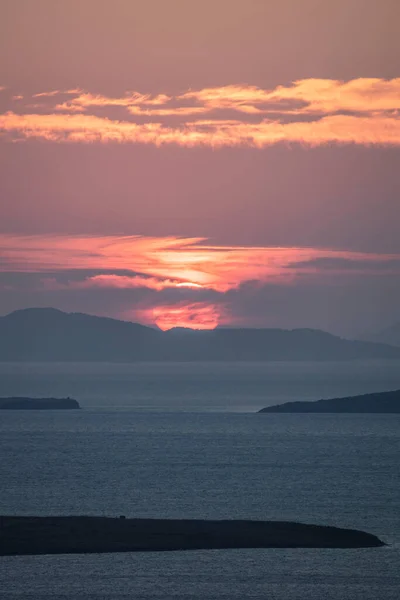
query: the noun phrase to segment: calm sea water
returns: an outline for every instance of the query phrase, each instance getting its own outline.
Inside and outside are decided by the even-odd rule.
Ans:
[[[85,410],[48,412],[2,411],[0,415],[0,514],[92,514],[158,517],[286,519],[366,529],[390,544],[384,549],[346,550],[244,550],[73,556],[12,557],[0,559],[0,597],[4,599],[160,599],[322,599],[398,600],[400,596],[400,415],[258,415],[256,409],[279,401],[316,398],[400,388],[400,364],[393,363],[199,365],[30,365],[0,364],[0,395],[67,395],[78,398]]]
[[[395,389],[400,388],[400,361],[313,362],[236,363],[141,363],[127,364],[101,363],[0,363],[0,396],[20,395],[37,396],[73,397],[78,399],[82,406],[90,408],[161,410],[166,411],[254,411],[271,404],[294,400],[311,400]]]

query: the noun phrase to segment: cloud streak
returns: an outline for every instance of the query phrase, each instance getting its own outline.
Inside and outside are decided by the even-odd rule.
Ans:
[[[146,288],[158,291],[168,288],[189,289],[193,291],[207,289],[222,293],[235,289],[247,282],[289,284],[298,277],[320,275],[326,272],[330,274],[353,275],[357,272],[373,274],[390,273],[400,273],[400,256],[392,254],[378,254],[303,247],[266,247],[220,246],[210,245],[205,239],[195,238],[123,236],[22,236],[1,234],[0,241],[1,271],[18,273],[57,273],[73,271],[79,272],[93,270],[104,272],[65,284],[57,284],[48,279],[48,285],[82,288],[115,288],[119,289]]]
[[[158,146],[173,144],[185,147],[252,147],[261,149],[278,143],[301,144],[314,147],[329,144],[349,144],[400,146],[400,78],[389,80],[374,78],[360,78],[345,82],[326,79],[304,79],[287,86],[279,86],[271,90],[245,85],[232,85],[188,91],[174,95],[160,93],[153,95],[133,92],[114,98],[79,90],[39,92],[34,99],[42,101],[39,113],[29,112],[29,104],[16,110],[13,106],[0,116],[0,132],[11,140],[35,138],[55,142],[106,143],[110,142],[152,144]],[[116,108],[124,110],[122,118],[115,118],[111,112]]]

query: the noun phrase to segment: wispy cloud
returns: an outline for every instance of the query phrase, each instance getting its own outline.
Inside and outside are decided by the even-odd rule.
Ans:
[[[45,276],[43,280],[48,288],[115,288],[119,289],[146,288],[159,291],[168,288],[189,289],[194,292],[202,290],[213,290],[222,294],[247,282],[256,284],[270,283],[289,284],[299,276],[318,276],[325,272],[353,276],[356,272],[374,274],[400,272],[400,256],[302,247],[264,247],[218,246],[208,244],[206,239],[196,238],[121,236],[20,236],[2,234],[0,238],[1,272],[50,273],[90,270],[101,271],[82,280],[77,278],[59,284],[56,279]]]
[[[158,146],[172,144],[189,147],[201,145],[215,147],[247,146],[263,148],[279,143],[297,143],[313,146],[335,143],[342,144],[400,146],[400,79],[359,78],[345,82],[327,79],[304,79],[287,86],[279,86],[271,90],[245,85],[232,85],[188,91],[174,95],[161,92],[153,95],[136,92],[130,92],[120,97],[110,97],[80,90],[50,91],[35,94],[35,98],[43,101],[40,113],[31,113],[27,103],[25,112],[19,104],[18,113],[12,108],[0,116],[0,132],[13,139],[37,138],[55,142],[108,142],[153,144]],[[125,117],[117,119],[111,115],[115,107],[125,110]]]
[[[67,95],[78,96],[82,94],[82,90],[78,88],[74,89],[72,89],[64,91],[58,90],[54,90],[37,93],[32,96],[34,98],[50,98],[59,96],[63,95]]]
[[[85,277],[83,280],[75,280],[64,282],[59,281],[54,277],[41,279],[44,289],[55,291],[70,289],[128,289],[145,288],[158,291],[170,288],[181,288],[185,287],[195,289],[203,287],[189,282],[183,282],[178,279],[169,279],[153,277],[149,276],[147,277],[136,275],[131,276],[114,274],[103,274]]]

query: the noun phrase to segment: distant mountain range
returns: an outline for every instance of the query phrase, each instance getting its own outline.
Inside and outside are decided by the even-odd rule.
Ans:
[[[387,344],[400,347],[400,322],[375,333],[363,336],[362,338],[364,341],[368,341]]]
[[[373,359],[400,359],[400,348],[378,343],[346,340],[320,330],[304,329],[285,330],[281,329],[233,329],[225,328],[210,330],[173,329],[165,332],[135,323],[77,313],[66,313],[52,308],[38,309],[18,310],[0,319],[0,361],[109,361],[113,362],[154,361],[306,361]]]

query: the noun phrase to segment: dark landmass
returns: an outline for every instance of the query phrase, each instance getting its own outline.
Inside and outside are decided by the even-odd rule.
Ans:
[[[368,341],[376,343],[381,343],[388,344],[394,346],[400,346],[400,322],[399,322],[378,332],[366,335],[361,338],[365,341]]]
[[[259,412],[264,413],[396,413],[400,413],[400,390],[393,391],[367,394],[357,396],[331,399],[314,401],[304,401],[290,402],[261,409]]]
[[[69,409],[80,409],[80,405],[76,400],[69,398],[40,398],[18,397],[10,397],[6,398],[0,398],[0,409],[7,410],[55,410],[60,409],[64,410]]]
[[[66,313],[53,309],[28,309],[16,311],[0,319],[0,361],[98,361],[121,362],[144,361],[316,361],[341,361],[363,359],[400,359],[400,348],[382,344],[343,339],[320,330],[304,329],[287,330],[279,329],[238,329],[220,328],[204,331],[177,328],[166,332],[134,323],[76,313]]]
[[[375,536],[361,531],[289,522],[259,521],[216,521],[194,520],[140,519],[89,517],[24,517],[2,516],[0,520],[1,533],[0,538],[0,555],[19,555],[85,553],[104,553],[117,552],[244,548],[368,548],[386,545]]]

